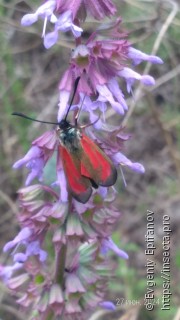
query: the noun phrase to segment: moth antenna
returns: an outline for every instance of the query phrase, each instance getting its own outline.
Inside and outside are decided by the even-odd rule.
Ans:
[[[65,121],[67,117],[70,109],[72,105],[75,95],[77,90],[78,84],[80,80],[80,76],[76,78],[74,85],[74,89],[72,97],[67,111],[64,119]]]
[[[53,122],[49,122],[36,119],[30,117],[25,115],[25,114],[17,112],[13,112],[12,115],[18,116],[32,121],[43,123],[49,124],[53,124],[58,125],[59,123],[55,122],[57,123]]]
[[[87,94],[85,93],[81,103],[80,109],[79,107],[78,111],[75,116],[75,124],[77,127],[77,123],[80,115],[81,109],[82,111],[83,104]]]
[[[52,122],[44,121],[36,119],[30,117],[25,115],[25,114],[17,112],[13,112],[12,115],[18,116],[29,120],[41,123],[50,124],[59,125],[59,123],[57,122]],[[78,84],[80,79],[80,76],[76,78],[74,85],[74,89],[73,94],[71,99],[70,104],[65,117],[64,120],[66,120],[68,114],[70,109],[76,93]]]

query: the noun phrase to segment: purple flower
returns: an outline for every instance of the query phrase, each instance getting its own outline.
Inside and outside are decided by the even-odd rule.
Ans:
[[[44,45],[47,49],[54,45],[57,42],[58,38],[58,33],[59,31],[66,32],[70,30],[71,30],[74,36],[75,37],[79,37],[83,31],[80,27],[76,26],[73,22],[73,15],[72,11],[67,8],[67,10],[60,13],[63,13],[58,16],[57,18],[54,13],[54,12],[56,8],[56,0],[48,0],[38,8],[35,12],[36,13],[28,14],[24,15],[21,21],[22,26],[27,26],[31,25],[36,22],[40,18],[44,20],[44,24],[42,34],[43,39],[44,37]],[[46,36],[46,32],[47,22],[49,21],[54,24],[54,31],[49,33]]]
[[[42,181],[43,170],[44,166],[44,162],[42,158],[37,158],[39,159],[34,159],[30,162],[27,163],[26,167],[31,170],[31,171],[27,177],[25,184],[26,186],[30,185],[30,184],[34,178],[38,177],[38,180],[41,181]]]
[[[47,256],[47,252],[41,249],[40,246],[39,241],[33,241],[28,244],[27,244],[25,253],[16,253],[14,256],[14,261],[17,262],[22,262],[24,263],[29,257],[34,256],[39,256],[39,260],[42,262],[44,262],[46,260]]]
[[[101,196],[104,200],[107,196],[108,192],[108,188],[102,187],[100,186],[96,192],[101,195]]]
[[[76,275],[75,273],[69,273],[66,278],[66,291],[67,295],[73,294],[76,293],[82,293],[86,292],[86,291],[82,284],[80,280]]]
[[[44,157],[42,149],[41,149],[36,146],[32,146],[31,148],[24,157],[16,162],[15,163],[13,166],[14,169],[20,168],[22,165],[26,164],[26,166],[30,171],[30,172],[26,180],[25,185],[28,186],[34,178],[38,177],[39,181],[43,180],[42,179],[43,169],[45,165]]]
[[[39,241],[32,241],[30,240],[33,232],[28,227],[24,227],[13,240],[7,243],[4,247],[4,252],[6,252],[16,246],[16,251],[18,247],[21,243],[25,248],[25,253],[19,252],[20,253],[15,253],[15,251],[11,254],[14,256],[13,261],[17,263],[23,263],[31,256],[38,255],[41,262],[45,261],[47,257],[47,253],[43,250],[40,247]]]
[[[97,87],[96,87],[99,94],[98,99],[98,101],[105,102],[109,102],[112,107],[116,112],[120,114],[124,114],[124,111],[127,110],[127,106],[125,101],[124,98],[123,94],[119,88],[119,87],[115,79],[112,79],[111,82],[108,83],[108,86],[104,85],[97,85]],[[115,100],[113,96],[114,94],[115,96],[118,101],[115,101]],[[116,90],[116,86],[118,90],[117,92]]]
[[[29,275],[26,273],[22,273],[24,274],[21,274],[17,276],[10,279],[9,278],[8,284],[8,286],[11,290],[15,290],[16,293],[18,290],[19,289],[26,284],[29,279]]]
[[[23,266],[23,264],[18,262],[15,263],[11,266],[4,266],[0,265],[0,278],[2,278],[5,283],[10,279],[15,271],[20,270]]]
[[[81,307],[78,303],[78,298],[74,298],[74,299],[67,301],[67,302],[65,306],[65,318],[69,318],[67,317],[69,314],[72,320],[73,314],[77,319],[77,315],[79,315],[79,318],[82,312],[82,308]]]
[[[139,173],[144,173],[145,171],[145,170],[142,164],[138,163],[134,163],[124,155],[120,152],[117,153],[112,156],[115,163],[118,164],[119,164],[123,166],[127,166],[132,170]]]
[[[57,167],[56,165],[57,171],[57,181],[52,185],[58,185],[60,188],[60,198],[63,203],[66,203],[68,201],[68,197],[67,184],[65,174],[63,169],[62,160],[60,157],[60,150],[57,154]]]
[[[27,153],[23,158],[14,163],[13,168],[16,169],[20,168],[23,165],[27,163],[33,159],[41,157],[42,151],[41,153],[41,149],[36,146],[33,146]]]
[[[63,169],[59,169],[61,170],[57,170],[57,178],[56,185],[59,185],[60,189],[60,198],[62,202],[66,202],[68,201],[68,197],[67,184],[65,174]]]
[[[56,7],[56,0],[48,0],[36,10],[36,12],[32,14],[28,14],[24,15],[21,21],[21,23],[23,26],[27,26],[31,25],[37,21],[39,17],[43,19],[44,19],[44,25],[43,27],[42,38],[43,36],[44,38],[46,29],[47,21],[51,21],[49,22],[54,23],[57,21],[56,15],[55,17],[54,13],[53,13]]]
[[[74,211],[78,213],[80,215],[84,213],[85,211],[86,213],[86,210],[94,208],[93,198],[91,197],[87,203],[83,204],[79,202],[74,199],[73,201]]]
[[[101,243],[101,251],[104,255],[105,253],[106,255],[107,251],[111,250],[115,252],[119,257],[124,259],[128,259],[128,256],[126,252],[118,248],[118,247],[113,241],[111,238],[106,238],[108,239],[103,239]]]
[[[27,242],[29,238],[32,234],[32,231],[27,227],[26,227],[22,229],[14,239],[14,240],[8,242],[4,247],[3,251],[6,252],[19,244],[23,244]]]
[[[60,315],[62,314],[62,310],[64,306],[65,301],[64,300],[63,293],[60,285],[56,284],[53,284],[50,290],[49,299],[49,304],[53,310],[54,310],[56,315]]]
[[[147,61],[152,63],[155,64],[161,64],[163,63],[162,59],[158,57],[153,55],[149,55],[144,53],[143,52],[132,47],[130,47],[128,51],[128,57],[132,60],[133,60],[134,65],[137,65],[143,61]]]
[[[110,301],[102,301],[104,302],[100,302],[99,304],[102,308],[113,311],[116,310],[116,307],[114,303]]]
[[[82,32],[83,32],[83,29],[73,24],[72,18],[72,14],[70,10],[69,10],[60,15],[55,24],[55,28],[53,32],[47,34],[44,38],[44,45],[46,49],[48,49],[54,45],[58,40],[58,33],[59,31],[63,32],[72,31],[73,34],[75,38],[76,38],[80,37]]]
[[[89,113],[89,116],[90,122],[97,130],[101,129],[103,124],[102,121],[99,116],[96,112],[96,110],[100,110],[103,114],[105,119],[105,112],[107,109],[107,107],[105,103],[97,100],[96,101],[92,101],[90,97],[83,95],[85,94],[79,93],[80,99],[79,103],[76,105],[72,105],[71,110],[72,111],[75,109],[80,108],[84,111]],[[61,110],[62,114],[59,112],[60,119],[61,121],[63,117],[63,106],[59,104],[59,110],[60,112]],[[63,102],[64,104],[65,110],[68,105]]]
[[[131,88],[134,83],[135,80],[139,80],[140,81],[145,85],[150,86],[155,84],[155,82],[154,78],[148,75],[144,75],[142,76],[136,72],[129,68],[123,68],[122,70],[118,72],[118,75],[126,80],[127,84],[127,90],[129,94],[131,92]]]
[[[57,140],[56,132],[51,131],[45,133],[34,141],[32,142],[32,146],[25,156],[21,159],[14,163],[13,168],[17,169],[26,164],[26,166],[30,171],[30,172],[26,180],[25,185],[27,186],[31,183],[33,179],[37,177],[41,182],[42,180],[43,170],[47,162],[52,155],[56,146]]]

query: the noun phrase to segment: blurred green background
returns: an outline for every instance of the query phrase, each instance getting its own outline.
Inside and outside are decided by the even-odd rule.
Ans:
[[[117,266],[117,270],[109,286],[109,297],[114,303],[121,302],[116,314],[104,315],[102,319],[154,320],[152,319],[175,320],[180,320],[179,302],[180,298],[180,251],[179,247],[180,229],[180,115],[180,15],[176,1],[146,1],[126,0],[117,2],[119,14],[123,19],[123,28],[129,31],[129,39],[135,47],[147,53],[152,53],[161,57],[164,61],[164,65],[148,65],[143,63],[135,69],[142,74],[147,72],[156,78],[156,85],[148,90],[137,83],[133,90],[133,98],[127,95],[129,110],[124,119],[119,119],[119,123],[126,125],[126,131],[132,134],[131,140],[126,143],[124,153],[131,159],[141,163],[146,167],[146,172],[143,176],[124,170],[127,183],[127,189],[123,185],[119,185],[119,208],[122,213],[121,219],[113,235],[114,241],[129,254],[129,261],[119,260],[112,255],[112,259]],[[14,237],[18,229],[16,217],[18,210],[16,199],[16,191],[24,182],[26,170],[12,171],[12,164],[28,150],[32,139],[38,136],[46,130],[48,126],[19,119],[11,116],[12,111],[23,112],[31,116],[50,121],[56,118],[58,98],[58,86],[62,73],[67,67],[73,42],[70,34],[62,35],[58,45],[47,51],[42,45],[41,32],[41,21],[29,28],[21,27],[20,20],[24,13],[30,12],[37,7],[40,1],[26,1],[0,0],[0,41],[1,45],[0,56],[0,75],[1,83],[0,87],[1,109],[0,118],[1,168],[0,183],[1,181],[0,198],[1,214],[0,218],[1,252],[5,243]],[[155,212],[155,239],[156,249],[152,260],[156,263],[155,270],[156,287],[154,292],[157,303],[153,311],[147,311],[142,302],[147,291],[145,244],[145,236],[147,225],[147,209]],[[170,217],[171,229],[171,306],[169,311],[162,311],[162,280],[161,276],[162,264],[162,218],[165,214]],[[0,289],[0,318],[4,320],[23,318],[7,288],[2,283]],[[85,33],[86,39],[98,24],[89,18],[85,24]],[[118,118],[110,111],[108,115],[111,122]],[[6,263],[6,257],[1,253],[0,258],[1,263]]]

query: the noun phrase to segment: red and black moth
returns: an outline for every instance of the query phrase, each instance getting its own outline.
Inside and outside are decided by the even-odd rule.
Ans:
[[[65,120],[60,122],[59,127],[59,139],[60,143],[59,148],[59,153],[63,162],[63,166],[67,180],[68,189],[73,197],[77,200],[82,203],[86,203],[89,199],[92,193],[92,187],[97,188],[100,186],[108,187],[113,185],[116,181],[117,177],[117,172],[115,167],[113,163],[99,147],[87,136],[83,133],[81,128],[79,128],[76,124],[73,126]]]
[[[58,124],[57,134],[59,139],[58,154],[61,158],[63,165],[63,167],[67,181],[68,191],[73,198],[82,203],[86,203],[89,199],[92,193],[92,188],[98,188],[98,186],[108,187],[115,184],[117,177],[117,171],[114,165],[107,155],[86,135],[84,133],[82,128],[77,125],[77,116],[75,119],[75,124],[73,125],[68,121],[66,119],[73,101],[77,87],[80,78],[76,78],[73,95],[65,118],[58,123],[47,122],[31,118],[21,113],[12,113],[15,115],[23,117],[27,119],[39,122],[53,124]]]

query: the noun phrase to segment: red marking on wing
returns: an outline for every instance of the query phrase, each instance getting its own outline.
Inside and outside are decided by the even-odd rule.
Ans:
[[[83,149],[81,161],[81,174],[86,177],[90,178],[95,181],[97,185],[105,186],[109,186],[113,185],[116,181],[117,177],[117,172],[115,167],[111,161],[101,149],[89,138],[85,135],[83,134],[81,141],[82,149]]]
[[[69,153],[67,149],[65,147],[59,146],[63,166],[67,180],[68,187],[70,192],[75,199],[82,203],[86,203],[89,199],[91,195],[92,191],[91,184],[89,180],[82,176],[80,168],[80,161],[78,157]]]

